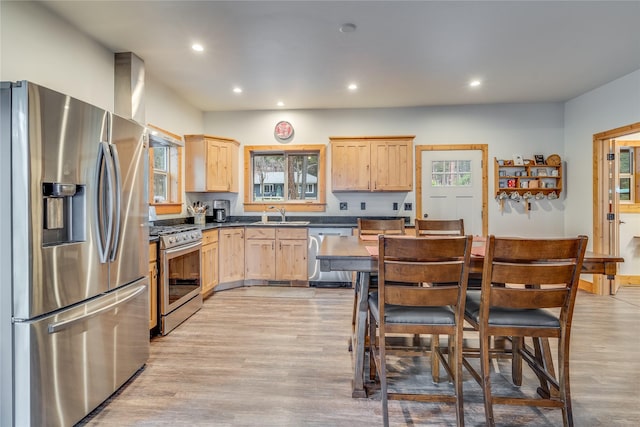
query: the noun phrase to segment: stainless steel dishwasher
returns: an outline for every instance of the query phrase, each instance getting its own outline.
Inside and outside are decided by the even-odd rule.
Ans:
[[[341,227],[322,227],[324,228],[309,227],[308,265],[309,282],[309,286],[316,287],[352,287],[352,272],[348,271],[320,271],[320,263],[316,258],[320,246],[325,236],[329,235],[346,236],[350,236],[353,232],[353,228]]]

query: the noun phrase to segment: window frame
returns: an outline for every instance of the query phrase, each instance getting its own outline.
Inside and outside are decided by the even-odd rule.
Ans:
[[[621,146],[618,161],[618,188],[622,191],[622,180],[629,180],[629,199],[624,201],[620,195],[619,200],[621,204],[632,204],[636,203],[635,184],[634,186],[635,180],[634,173],[635,163],[634,159],[635,151],[635,147],[631,146]],[[622,151],[628,151],[629,161],[629,172],[622,172],[621,162],[622,160]]]
[[[633,158],[631,159],[632,167],[631,173],[630,192],[632,196],[630,201],[619,200],[619,213],[636,213],[640,212],[640,140],[616,140],[616,144],[621,147],[628,147],[633,148]],[[617,164],[615,169],[619,169],[619,159],[616,159]],[[618,173],[618,178],[621,178],[623,174]]]
[[[452,160],[431,160],[431,182],[432,187],[448,187],[452,188],[463,187],[468,187],[472,186],[471,178],[472,176],[472,172],[470,166],[468,171],[461,171],[460,167],[463,163],[469,166],[472,164],[469,160]],[[469,176],[468,184],[464,185],[460,183],[464,174]],[[442,171],[436,171],[434,167],[436,163],[442,163]],[[455,170],[451,171],[451,165],[455,165]],[[441,185],[435,185],[436,182],[446,183]],[[439,181],[436,177],[442,178]]]
[[[284,145],[280,146],[272,145],[244,146],[244,212],[258,212],[263,211],[271,206],[282,207],[291,212],[324,212],[326,209],[326,145],[318,144],[306,144],[302,145]],[[254,154],[300,153],[301,154],[306,153],[318,154],[318,161],[317,200],[297,200],[275,201],[252,201],[253,187],[253,179],[252,160]]]
[[[148,197],[149,206],[155,207],[156,214],[161,215],[182,213],[183,205],[183,195],[184,191],[182,175],[182,153],[183,147],[176,145],[167,145],[168,151],[166,160],[167,166],[167,201],[163,202],[154,202],[154,174],[155,170],[154,165],[154,147],[149,146],[148,151],[148,160],[149,164]],[[182,142],[182,137],[152,125],[148,124],[149,131],[152,132],[155,130],[166,133],[177,140]]]

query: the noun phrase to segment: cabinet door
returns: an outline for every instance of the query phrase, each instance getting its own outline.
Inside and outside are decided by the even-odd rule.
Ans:
[[[332,171],[331,169],[332,185],[332,191],[370,191],[370,150],[369,143],[364,140],[335,140],[331,144]]]
[[[371,173],[372,187],[373,191],[412,191],[413,187],[413,145],[411,140],[392,140],[388,141],[374,141],[371,145]]]
[[[213,289],[217,282],[218,249],[218,242],[202,246],[202,289],[201,294],[203,295],[209,293],[209,291]]]
[[[231,228],[229,229],[220,230],[219,245],[219,282],[222,283],[230,282],[244,279],[244,228]]]
[[[220,140],[213,140],[209,139],[207,148],[208,152],[208,158],[207,162],[208,166],[207,185],[208,191],[232,192],[238,192],[239,183],[238,172],[238,146],[235,142]]]
[[[239,144],[233,142],[228,144],[228,159],[227,163],[228,167],[228,191],[237,193],[239,190],[239,167],[238,163],[239,159]]]
[[[155,260],[149,263],[149,328],[150,330],[156,327],[158,323],[157,318],[157,285],[158,273],[157,264]]]
[[[154,242],[149,244],[149,329],[152,329],[156,327],[158,323],[157,313],[158,307],[157,291],[158,283],[157,249],[157,243]]]
[[[247,239],[245,242],[245,279],[270,280],[275,280],[275,239]]]
[[[238,169],[237,165],[238,161],[238,148],[235,144],[229,143],[221,143],[219,147],[220,153],[218,164],[218,168],[220,169],[220,187],[224,187],[223,191],[227,191],[237,193],[238,191]]]
[[[206,141],[200,136],[188,135],[185,138],[185,169],[184,173],[185,179],[185,192],[196,192],[207,191],[208,177],[208,149]]]
[[[226,153],[221,142],[213,141],[208,140],[207,145],[207,191],[227,191],[228,187],[226,176],[226,170],[224,167],[226,163],[225,159]]]
[[[239,179],[238,175],[239,143],[234,140],[226,138],[201,135],[185,135],[185,190],[195,192],[238,192],[239,184]]]
[[[277,263],[276,272],[276,280],[308,280],[307,269],[307,255],[308,249],[307,244],[307,240],[289,240],[279,239],[277,242],[277,252],[276,259]]]

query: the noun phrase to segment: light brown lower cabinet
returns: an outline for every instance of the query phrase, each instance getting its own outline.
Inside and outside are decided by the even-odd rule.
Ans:
[[[245,280],[274,280],[276,274],[275,253],[276,242],[275,239],[275,227],[254,228],[246,228],[245,235]]]
[[[252,227],[246,229],[245,244],[245,280],[299,280],[304,281],[308,280],[307,270],[308,232],[306,228],[279,227]]]
[[[158,308],[157,303],[158,277],[157,254],[157,242],[153,242],[149,244],[149,299],[150,303],[149,322],[149,328],[150,330],[156,327],[158,322],[157,311]]]
[[[202,269],[202,289],[201,293],[204,297],[210,295],[215,286],[218,284],[219,264],[219,244],[218,229],[213,230],[208,230],[203,232],[201,261]]]
[[[244,280],[245,248],[244,227],[236,228],[224,228],[219,231],[219,284]]]

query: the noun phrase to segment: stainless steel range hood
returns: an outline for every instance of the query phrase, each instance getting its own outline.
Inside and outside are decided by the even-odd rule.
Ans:
[[[145,96],[145,68],[143,60],[131,52],[115,53],[114,83],[115,94],[115,113],[123,117],[131,119],[141,124],[146,125]]]

